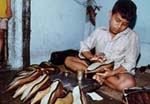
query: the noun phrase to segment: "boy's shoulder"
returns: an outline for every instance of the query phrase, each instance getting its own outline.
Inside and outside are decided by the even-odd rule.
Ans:
[[[103,33],[108,32],[108,28],[104,27],[97,27],[96,30],[96,32],[100,33],[105,32]]]
[[[108,31],[108,28],[104,27],[98,27],[97,30],[106,31]]]

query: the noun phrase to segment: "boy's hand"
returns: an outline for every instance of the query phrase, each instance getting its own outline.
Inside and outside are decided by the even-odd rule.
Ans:
[[[110,70],[112,69],[104,68],[105,72],[103,73],[96,73],[96,75],[100,76],[101,78],[105,78],[115,75],[112,73],[114,72]]]
[[[91,61],[97,61],[102,62],[106,61],[106,58],[104,54],[101,54],[97,55],[97,54],[93,56],[90,60]]]

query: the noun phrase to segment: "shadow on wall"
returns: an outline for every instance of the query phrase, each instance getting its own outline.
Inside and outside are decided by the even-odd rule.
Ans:
[[[136,62],[136,66],[137,65],[141,57],[141,53],[140,53]]]

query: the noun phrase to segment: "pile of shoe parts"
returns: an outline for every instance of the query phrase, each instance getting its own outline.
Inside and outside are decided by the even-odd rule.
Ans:
[[[13,80],[6,88],[4,92],[7,93],[11,91],[15,91],[14,95],[12,96],[14,99],[20,96],[20,98],[23,103],[28,102],[30,102],[30,104],[87,104],[87,100],[84,93],[80,87],[78,86],[77,86],[71,91],[66,90],[60,80],[52,80],[51,77],[53,74],[57,74],[61,73],[60,69],[54,65],[53,65],[48,62],[41,62],[41,64],[37,65],[31,65],[19,71],[15,76]]]

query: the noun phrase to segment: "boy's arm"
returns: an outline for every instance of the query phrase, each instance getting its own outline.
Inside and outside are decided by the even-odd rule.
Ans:
[[[85,51],[81,53],[86,59],[90,60],[93,56],[91,52],[89,51]]]

